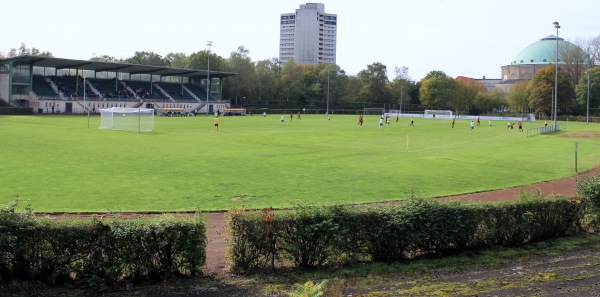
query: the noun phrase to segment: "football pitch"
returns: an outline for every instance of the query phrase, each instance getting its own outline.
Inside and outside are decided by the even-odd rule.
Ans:
[[[333,115],[330,122],[325,115],[302,115],[302,120],[285,115],[285,125],[280,125],[280,114],[237,117],[219,117],[219,131],[214,131],[212,116],[184,117],[155,117],[155,131],[145,133],[99,130],[100,116],[90,117],[90,129],[85,116],[0,116],[0,204],[12,201],[18,196],[20,202],[29,201],[35,212],[107,212],[225,210],[235,207],[253,208],[294,206],[299,203],[362,203],[405,199],[413,195],[425,198],[505,188],[567,177],[575,174],[575,143],[578,142],[578,171],[585,171],[600,163],[600,125],[569,122],[566,129],[558,133],[528,137],[516,129],[505,131],[506,122],[494,121],[490,130],[486,120],[471,133],[468,120],[457,120],[453,129],[449,119],[429,119],[415,118],[415,127],[409,127],[410,118],[391,119],[391,126],[378,129],[379,116],[365,116],[364,126],[358,126],[358,115]],[[544,125],[539,122],[524,122],[525,129]]]

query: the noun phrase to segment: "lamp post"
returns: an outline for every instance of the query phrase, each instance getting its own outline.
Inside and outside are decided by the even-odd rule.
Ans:
[[[329,112],[329,100],[330,80],[330,63],[328,63],[327,68],[327,75],[328,73],[327,80],[327,92],[326,105],[327,103],[326,113],[328,116]]]
[[[556,55],[555,76],[555,82],[554,103],[554,131],[557,131],[557,106],[558,100],[557,102],[558,92],[558,70],[559,54],[558,49],[559,51],[558,43],[559,39],[558,34],[558,30],[560,27],[559,22],[556,21],[552,23],[556,29]]]
[[[587,99],[586,118],[586,125],[589,125],[589,111],[590,93],[590,68],[588,63],[587,78]]]
[[[84,72],[82,72],[83,76],[83,82],[84,88],[83,92],[84,104],[84,109],[87,109],[87,118],[88,130],[90,126],[90,120],[89,107],[90,106],[86,107],[86,78]]]
[[[206,109],[206,115],[208,115],[209,110],[209,106],[210,86],[210,48],[212,44],[212,41],[207,41],[208,48],[207,57],[208,61],[207,68],[207,84],[206,89],[207,87],[206,102],[206,106],[205,111]]]
[[[403,96],[403,86],[401,82],[401,91],[399,111],[400,115],[402,114],[402,110]]]

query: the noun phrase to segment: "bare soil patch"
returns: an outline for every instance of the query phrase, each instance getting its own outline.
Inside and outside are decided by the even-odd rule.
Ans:
[[[567,133],[560,136],[560,137],[571,138],[596,138],[600,137],[600,131],[580,131],[582,132]]]

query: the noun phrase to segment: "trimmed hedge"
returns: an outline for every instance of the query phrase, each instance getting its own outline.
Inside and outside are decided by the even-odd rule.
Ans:
[[[517,245],[546,239],[575,234],[581,231],[582,204],[579,199],[527,197],[514,201],[478,204],[443,203],[432,200],[415,199],[402,206],[374,208],[365,208],[346,206],[302,206],[290,211],[273,212],[270,208],[259,212],[233,210],[227,213],[228,251],[229,266],[235,271],[242,272],[251,270],[289,265],[303,268],[350,263],[362,261],[393,261],[431,254],[439,254],[450,251],[497,246]]]
[[[0,115],[32,115],[34,110],[30,107],[0,107]]]
[[[0,281],[9,280],[33,280],[50,283],[73,282],[77,284],[98,287],[106,287],[125,282],[148,280],[157,281],[169,279],[176,276],[197,274],[206,261],[206,225],[199,217],[186,219],[167,217],[152,219],[66,220],[68,219],[55,220],[36,218],[29,209],[22,212],[16,212],[16,202],[4,206],[0,211]]]

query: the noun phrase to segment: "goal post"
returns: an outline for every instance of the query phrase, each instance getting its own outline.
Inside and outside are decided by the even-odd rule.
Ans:
[[[384,114],[385,112],[383,108],[364,108],[363,110],[363,114],[366,115],[380,115],[380,116]]]
[[[446,118],[452,118],[453,112],[450,110],[427,110],[427,108],[424,112],[424,115],[429,115],[433,117]]]
[[[153,131],[154,127],[154,109],[142,108],[135,108],[113,107],[106,109],[99,109],[101,116],[101,123],[99,129],[106,129],[137,132],[144,132]]]

